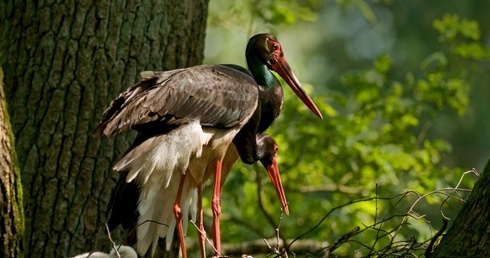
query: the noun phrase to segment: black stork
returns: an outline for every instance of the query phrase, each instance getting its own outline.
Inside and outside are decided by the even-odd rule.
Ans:
[[[118,200],[135,200],[134,196],[115,197],[108,223],[111,229],[120,224],[124,226],[139,225],[136,229],[136,248],[139,254],[145,254],[153,242],[153,253],[159,237],[166,237],[168,249],[173,235],[174,228],[177,227],[181,243],[182,255],[186,257],[182,220],[197,201],[196,190],[205,180],[206,170],[210,167],[215,169],[216,178],[220,178],[222,163],[229,146],[237,134],[247,123],[259,107],[259,90],[262,96],[276,96],[280,91],[281,99],[270,103],[280,103],[279,110],[282,106],[282,91],[279,83],[269,69],[273,69],[287,82],[302,101],[316,114],[321,117],[320,112],[303,90],[285,60],[279,43],[271,34],[259,34],[250,39],[249,46],[253,41],[253,51],[247,51],[247,63],[259,66],[250,68],[254,78],[239,70],[223,65],[205,65],[163,72],[155,72],[124,92],[110,104],[94,134],[115,135],[130,129],[138,130],[138,135],[133,145],[125,156],[114,166],[114,170],[124,172],[125,180],[119,180],[129,185],[117,187],[124,192],[140,194],[134,204],[117,203]],[[258,127],[267,120],[260,117]],[[268,107],[266,98],[260,106]],[[163,224],[145,223],[149,221],[156,221]],[[255,152],[253,159],[259,160]],[[278,113],[270,116],[276,117]]]
[[[277,161],[278,151],[278,145],[272,136],[265,134],[256,135],[256,151],[258,160],[263,165],[267,172],[269,177],[270,178],[278,196],[284,211],[288,214],[288,206],[281,180]],[[220,186],[222,187],[229,172],[236,162],[239,156],[238,150],[233,143],[229,147],[222,164],[222,172],[223,172]],[[198,185],[198,224],[200,245],[201,257],[205,257],[205,233],[203,222],[203,216],[201,199],[202,185]],[[220,246],[216,244],[216,237],[214,237],[215,242],[216,256],[220,258]],[[206,177],[208,177],[215,171],[211,170],[206,170]],[[213,220],[213,224],[220,219]],[[246,146],[245,148],[251,148],[251,146]],[[244,148],[242,144],[239,148]]]
[[[281,85],[277,78],[272,74],[271,70],[277,72],[286,82],[291,87],[295,93],[311,111],[321,119],[323,118],[320,112],[314,103],[307,94],[303,90],[299,81],[288,64],[286,60],[281,46],[277,39],[271,34],[257,34],[250,39],[246,49],[246,58],[249,71],[242,67],[235,65],[226,65],[254,77],[259,86],[259,104],[254,114],[247,123],[238,133],[233,140],[234,144],[230,146],[224,160],[228,164],[234,164],[238,158],[238,154],[244,163],[251,164],[260,159],[259,150],[256,145],[255,136],[263,132],[268,129],[279,115],[282,109],[283,103],[283,93]],[[213,196],[213,238],[216,251],[216,256],[220,256],[220,234],[219,230],[220,202],[222,187],[231,166],[227,166],[228,170],[224,169],[222,178],[215,177]],[[282,205],[285,213],[289,214],[287,203],[278,172],[276,179],[269,174]],[[218,183],[221,178],[221,184]],[[205,241],[201,238],[201,242]]]

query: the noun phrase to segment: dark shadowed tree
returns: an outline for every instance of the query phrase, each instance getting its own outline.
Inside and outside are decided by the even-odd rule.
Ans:
[[[17,159],[14,146],[14,140],[9,119],[8,109],[3,88],[3,72],[0,67],[0,233],[1,237],[0,250],[1,257],[22,257],[23,253],[22,238],[24,230],[24,222],[22,200],[22,187],[20,179],[20,173],[17,164]]]
[[[486,164],[483,172],[474,187],[468,199],[452,225],[441,241],[431,257],[490,257],[490,158]]]
[[[25,240],[24,244],[26,257],[65,257],[90,250],[99,249],[108,243],[104,227],[106,207],[117,176],[110,168],[128,147],[132,139],[131,133],[109,139],[92,136],[92,131],[97,124],[103,111],[117,94],[139,80],[139,72],[146,70],[164,70],[195,65],[202,61],[208,0],[114,1],[6,1],[0,2],[0,64],[4,68],[6,97],[9,109],[23,185],[25,214]]]

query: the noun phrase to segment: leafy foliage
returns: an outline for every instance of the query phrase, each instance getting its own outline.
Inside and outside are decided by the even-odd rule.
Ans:
[[[235,1],[217,0],[210,3],[212,5],[220,6],[219,10],[226,9],[226,12],[219,12],[213,13],[214,8],[211,7],[211,13],[209,17],[209,23],[212,25],[219,25],[224,27],[230,29],[238,25],[246,27],[249,32],[256,30],[256,26],[270,28],[282,24],[292,24],[301,20],[306,21],[311,21],[316,20],[318,15],[314,10],[322,7],[322,1],[316,0],[305,0],[299,1],[291,0],[269,1],[254,0],[250,1],[243,0]]]
[[[446,140],[428,135],[436,118],[441,114],[455,113],[463,116],[468,108],[473,76],[480,71],[477,62],[490,59],[489,51],[482,45],[478,22],[448,14],[433,21],[432,26],[438,34],[440,47],[419,61],[419,68],[413,68],[401,76],[394,71],[396,62],[390,54],[381,55],[367,68],[344,73],[340,78],[341,89],[327,90],[323,97],[313,98],[326,118],[318,120],[292,93],[285,89],[285,106],[280,117],[268,132],[278,141],[282,178],[292,214],[281,221],[281,236],[289,240],[312,228],[330,210],[351,200],[376,196],[391,197],[406,191],[425,193],[444,187],[455,186],[464,169],[444,166],[442,162],[444,156],[453,150],[453,146]],[[256,204],[260,191],[264,191],[262,198],[268,213],[277,219],[280,205],[261,167],[239,164],[228,179],[225,189],[223,211],[233,223],[228,223],[224,238],[229,242],[239,242],[245,239],[274,237],[274,224],[268,221]],[[405,198],[402,203],[384,202],[360,202],[338,210],[306,237],[331,243],[355,226],[369,225],[379,214],[407,213],[412,203]],[[414,238],[423,241],[429,239],[435,232],[424,223],[409,220],[408,230],[398,233],[398,239]],[[438,206],[445,197],[438,195],[428,195],[420,207],[428,216],[428,220],[440,217]],[[258,13],[259,18],[272,24],[294,22],[274,8],[283,8],[280,4],[268,6],[277,14]],[[367,20],[375,23],[374,12],[365,1],[336,1],[343,6],[355,5]],[[358,236],[357,241],[370,246],[385,245],[385,240],[377,241],[377,230]],[[396,228],[399,222],[385,221],[384,226]],[[453,211],[458,205],[448,203],[443,208]],[[344,246],[340,251],[350,253],[348,246]],[[305,83],[304,87],[311,92],[313,87]],[[462,182],[467,188],[472,182]]]

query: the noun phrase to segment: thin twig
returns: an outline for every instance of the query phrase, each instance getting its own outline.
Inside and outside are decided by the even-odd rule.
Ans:
[[[312,232],[317,229],[330,214],[334,211],[341,208],[351,205],[355,203],[363,202],[373,200],[374,198],[372,197],[370,198],[365,198],[357,200],[351,201],[342,205],[334,207],[335,208],[330,209],[330,211],[325,214],[319,222],[314,226],[310,229],[304,233],[295,238],[290,244],[286,246],[286,250],[288,250],[291,245],[298,240]]]
[[[448,224],[448,220],[447,219],[443,217],[442,220],[443,220],[443,224],[440,230],[434,235],[429,244],[425,252],[425,257],[428,258],[432,255],[433,249],[433,247],[438,238],[443,234],[446,229]]]
[[[194,225],[194,226],[199,233],[199,234],[203,235],[208,243],[209,244],[212,246],[214,253],[218,253],[218,252],[211,240],[208,238],[206,232],[202,232],[199,228],[195,223],[194,221],[190,220],[191,224]]]
[[[134,231],[138,229],[137,228],[144,224],[149,223],[156,223],[156,224],[164,226],[169,227],[167,224],[153,220],[146,220],[138,224],[129,231],[126,236],[125,240],[128,240],[128,237],[131,236]]]
[[[343,244],[349,240],[350,238],[358,233],[360,229],[360,227],[356,226],[354,229],[344,234],[334,242],[331,246],[327,248],[326,252],[323,257],[324,258],[328,258],[330,254]]]
[[[117,245],[113,240],[111,236],[110,230],[108,225],[106,221],[105,225],[106,231],[109,239],[112,244],[113,247],[118,257],[119,258],[121,258],[120,254],[118,250]]]
[[[477,176],[479,176],[479,175],[478,171],[474,168],[471,170],[467,171],[463,173],[454,189],[451,191],[450,195],[454,194],[452,193],[457,193],[456,190],[459,189],[460,184],[461,184],[464,177],[468,174],[473,174]],[[452,196],[447,196],[443,201],[440,206],[440,213],[443,217],[444,220],[450,220],[443,212],[442,208],[443,204]],[[461,200],[463,201],[462,198]]]

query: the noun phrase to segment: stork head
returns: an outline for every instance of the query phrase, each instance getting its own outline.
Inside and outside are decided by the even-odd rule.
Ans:
[[[257,136],[257,151],[259,158],[259,160],[266,169],[278,196],[284,211],[289,216],[289,211],[287,202],[281,180],[277,160],[278,146],[275,140],[270,136],[265,134],[261,134]]]
[[[274,71],[283,78],[293,91],[310,110],[321,119],[323,118],[321,113],[317,107],[301,86],[299,81],[293,72],[285,58],[283,50],[278,40],[271,34],[264,33],[255,35],[249,40],[246,52],[249,69],[254,73],[254,68],[257,64],[253,63],[254,57],[255,57],[270,70]],[[254,77],[258,77],[255,73]]]

